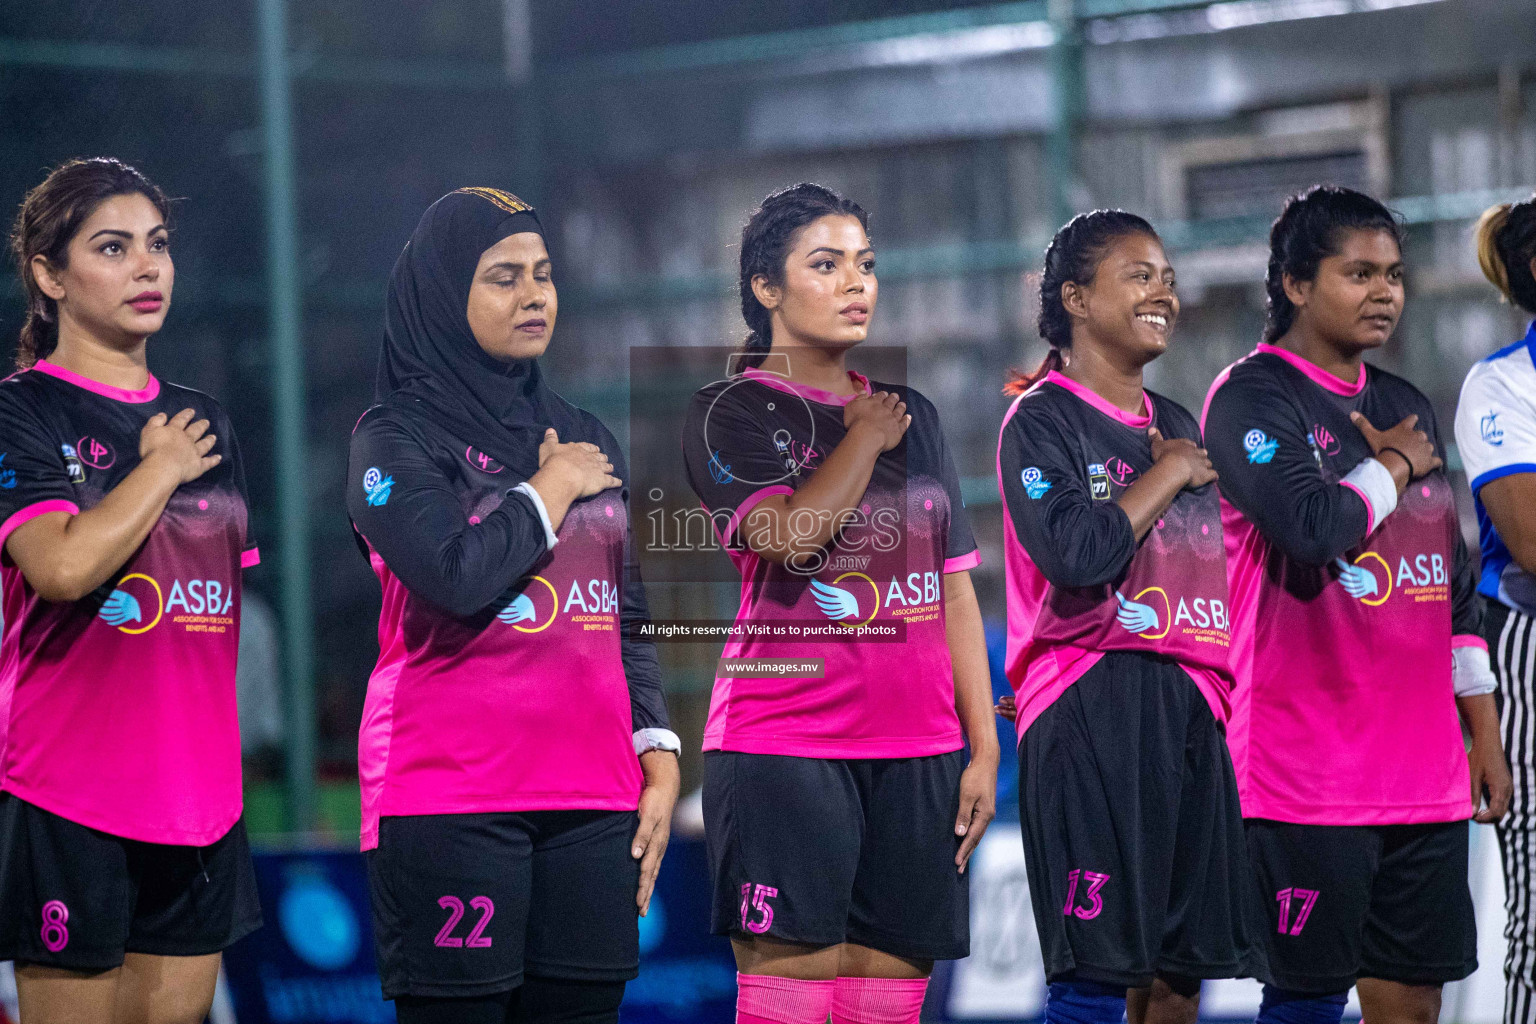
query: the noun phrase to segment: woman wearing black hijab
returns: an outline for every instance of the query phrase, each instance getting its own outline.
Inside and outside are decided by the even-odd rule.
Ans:
[[[648,618],[629,527],[627,469],[611,432],[546,387],[537,362],[552,334],[558,303],[541,225],[533,209],[507,192],[474,187],[449,194],[429,207],[391,274],[376,400],[353,431],[347,491],[349,514],[383,589],[378,661],[370,680],[358,748],[363,818],[381,980],[402,1022],[616,1021],[625,983],[638,969],[637,913],[646,911],[678,790],[677,739],[668,729],[655,651],[636,628]]]

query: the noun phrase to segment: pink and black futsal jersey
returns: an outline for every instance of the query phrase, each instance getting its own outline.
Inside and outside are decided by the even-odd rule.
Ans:
[[[1195,682],[1218,721],[1226,721],[1231,681],[1227,664],[1231,632],[1218,497],[1213,487],[1182,491],[1140,544],[1116,498],[1153,465],[1148,429],[1155,426],[1166,438],[1201,439],[1195,419],[1177,403],[1147,390],[1143,413],[1131,416],[1067,376],[1054,371],[1013,402],[1000,432],[997,467],[1008,527],[1004,536],[1008,606],[1006,672],[1016,694],[1018,735],[1109,650],[1143,651],[1175,660]]]
[[[635,734],[667,725],[654,646],[638,634],[648,615],[630,534],[628,472],[615,439],[599,421],[546,387],[536,358],[499,360],[482,350],[466,318],[468,296],[480,255],[509,234],[543,231],[531,208],[507,192],[473,187],[451,193],[429,207],[391,274],[375,407],[363,415],[353,433],[346,496],[351,518],[383,587],[379,658],[370,679],[359,743],[364,850],[378,846],[380,816],[587,809],[633,812],[642,786]],[[540,444],[551,427],[563,443],[588,442],[602,449],[625,484],[573,503],[555,535],[537,492],[527,482],[540,468]]]
[[[0,643],[0,789],[70,821],[118,836],[152,843],[205,846],[222,837],[241,816],[242,796],[235,676],[239,637],[241,570],[259,559],[249,535],[244,476],[231,422],[216,402],[205,394],[150,378],[143,390],[129,391],[97,383],[45,361],[0,383],[0,546],[17,527],[42,514],[91,510],[139,464],[139,434],[149,417],[190,409],[210,422],[220,463],[197,479],[178,487],[144,543],[97,591],[75,602],[48,602],[38,596],[8,554],[0,556],[5,628]]]
[[[1452,646],[1482,645],[1473,576],[1449,483],[1439,470],[1411,483],[1394,508],[1383,508],[1395,492],[1349,414],[1357,410],[1382,430],[1413,414],[1444,457],[1430,401],[1406,380],[1367,364],[1351,384],[1284,349],[1263,344],[1217,377],[1207,401],[1203,428],[1219,476],[1233,605],[1233,665],[1238,687],[1229,737],[1245,815],[1302,824],[1367,825],[1454,821],[1471,815],[1468,767],[1453,693]]]
[[[754,369],[698,391],[687,414],[683,449],[689,483],[700,498],[743,581],[736,623],[747,634],[725,644],[723,658],[824,659],[822,676],[717,677],[704,739],[704,749],[823,758],[899,758],[942,754],[962,748],[944,616],[943,574],[973,568],[980,560],[935,408],[911,388],[870,382],[857,373],[849,376],[863,391],[886,390],[902,396],[913,419],[901,443],[880,456],[853,518],[826,548],[810,552],[796,569],[762,559],[745,542],[753,531],[769,527],[751,512],[766,496],[795,493],[845,437],[844,408],[853,398],[802,386],[775,374]]]
[[[595,418],[575,410],[586,428],[568,435],[600,445],[626,484],[572,504],[550,549],[533,497],[515,488],[525,477],[483,454],[472,441],[388,404],[368,411],[354,433],[348,483],[348,508],[383,588],[378,661],[370,679],[358,751],[363,800],[363,849],[376,846],[379,816],[568,809],[634,810],[642,784],[632,733],[667,726],[655,648],[635,628],[649,619],[630,536],[627,471],[616,441]]]

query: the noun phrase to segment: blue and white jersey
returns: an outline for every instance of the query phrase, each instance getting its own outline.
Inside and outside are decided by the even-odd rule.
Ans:
[[[1455,419],[1455,435],[1474,498],[1479,525],[1482,561],[1479,592],[1529,615],[1536,615],[1536,578],[1516,564],[1480,500],[1480,489],[1489,482],[1511,474],[1536,473],[1536,323],[1532,324],[1525,337],[1473,365],[1463,385]]]

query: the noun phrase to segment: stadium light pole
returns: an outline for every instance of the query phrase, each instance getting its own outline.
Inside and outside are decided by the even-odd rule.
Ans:
[[[265,215],[268,238],[267,267],[276,471],[275,488],[279,512],[279,567],[286,704],[286,788],[289,830],[308,831],[315,827],[315,756],[314,665],[308,515],[306,401],[305,370],[301,341],[302,301],[297,263],[297,226],[291,86],[285,0],[258,0],[259,72],[265,156]]]

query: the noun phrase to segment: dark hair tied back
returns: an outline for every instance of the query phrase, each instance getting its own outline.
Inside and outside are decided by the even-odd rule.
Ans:
[[[1505,300],[1518,306],[1529,314],[1536,315],[1536,277],[1531,269],[1536,256],[1536,194],[1522,202],[1498,204],[1484,212],[1475,229],[1477,252],[1480,266],[1488,280],[1498,289]]]
[[[1040,285],[1040,307],[1037,323],[1038,334],[1052,347],[1044,361],[1033,373],[1013,372],[1004,390],[1007,394],[1020,394],[1050,373],[1065,366],[1063,351],[1071,348],[1072,322],[1062,300],[1062,288],[1065,283],[1089,284],[1110,247],[1119,239],[1135,235],[1158,236],[1151,224],[1140,216],[1118,209],[1100,209],[1078,215],[1057,231],[1046,251]]]
[[[133,167],[115,158],[97,157],[67,161],[51,171],[44,181],[27,194],[16,217],[10,237],[10,246],[27,300],[27,311],[18,341],[16,360],[19,369],[26,369],[52,353],[58,342],[58,304],[42,292],[32,270],[32,259],[40,254],[55,268],[67,267],[68,244],[101,203],[116,195],[142,194],[155,206],[168,226],[171,206],[163,191]]]
[[[1267,303],[1264,342],[1273,343],[1285,335],[1294,323],[1296,308],[1285,293],[1284,277],[1289,276],[1295,281],[1313,281],[1324,258],[1339,254],[1346,232],[1354,230],[1376,230],[1388,232],[1401,250],[1403,242],[1402,230],[1395,216],[1379,201],[1359,191],[1331,185],[1317,185],[1288,199],[1280,215],[1273,223],[1270,235],[1270,252],[1266,280]]]
[[[810,183],[801,183],[768,195],[752,214],[741,233],[739,289],[742,316],[749,330],[742,348],[750,356],[742,362],[748,366],[759,366],[772,344],[770,311],[759,302],[752,288],[752,279],[760,274],[775,286],[783,283],[785,266],[794,235],[800,229],[824,216],[854,216],[868,232],[868,215],[858,204],[821,185]]]

